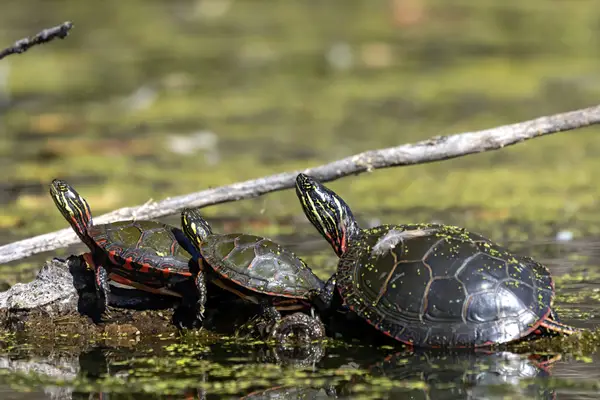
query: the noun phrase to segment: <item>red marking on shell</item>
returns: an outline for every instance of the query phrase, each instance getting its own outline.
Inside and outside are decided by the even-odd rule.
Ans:
[[[130,279],[126,278],[114,273],[110,273],[108,278],[115,282],[126,285],[131,286],[133,282]]]
[[[108,252],[108,256],[110,261],[114,264],[116,264],[118,265],[119,263],[115,256],[115,254],[111,251],[112,252]],[[124,267],[127,269],[131,269],[131,264],[127,265],[127,263],[125,263]]]
[[[89,252],[82,254],[82,256],[83,258],[86,263],[91,269],[95,270],[96,268],[95,262],[94,262],[92,254]]]
[[[305,297],[296,295],[285,293],[281,293],[269,292],[264,290],[260,290],[257,288],[249,287],[243,284],[241,281],[233,279],[228,276],[222,272],[221,271],[221,275],[229,280],[229,281],[234,283],[253,292],[260,293],[276,297],[283,297],[293,299],[305,299],[303,298]]]
[[[129,258],[124,259],[123,262],[119,262],[119,256],[113,251],[108,252],[110,260],[115,264],[118,265],[122,265],[124,269],[131,270],[133,270],[133,267],[131,263],[131,259]]]
[[[547,327],[544,323],[551,313],[549,306],[544,316],[535,322],[537,323],[531,325],[530,329],[523,331],[519,337],[509,342],[515,341],[524,338],[528,336],[533,332],[537,330],[541,326]],[[402,339],[396,336],[391,335],[390,331],[384,331],[378,328],[378,327],[371,319],[364,318],[365,321],[387,336],[398,341],[407,345],[414,346],[413,342]],[[455,348],[484,347],[486,347],[497,343],[492,341],[488,341],[481,344],[475,344],[471,346],[452,346]],[[348,305],[350,310],[360,315],[357,310],[355,306]],[[442,346],[428,345],[427,348],[439,348]],[[555,331],[557,330],[550,327],[547,328]]]
[[[140,267],[139,271],[142,273],[148,273],[152,267],[148,264],[146,263],[142,263],[141,265],[140,263]]]

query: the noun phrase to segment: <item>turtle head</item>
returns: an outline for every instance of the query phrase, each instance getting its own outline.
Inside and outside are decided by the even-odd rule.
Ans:
[[[342,198],[315,179],[307,175],[300,173],[296,179],[296,192],[306,216],[321,234],[330,244],[338,256],[342,256],[347,250],[349,241],[359,234],[360,229],[349,207]]]
[[[202,243],[208,236],[212,234],[212,229],[206,220],[201,215],[198,209],[185,209],[182,211],[181,218],[182,228],[187,237],[198,250]]]
[[[54,179],[50,185],[50,194],[56,206],[64,217],[69,223],[73,229],[83,242],[89,245],[91,244],[91,240],[87,232],[88,227],[92,225],[92,216],[90,208],[86,200],[70,185],[65,180]]]

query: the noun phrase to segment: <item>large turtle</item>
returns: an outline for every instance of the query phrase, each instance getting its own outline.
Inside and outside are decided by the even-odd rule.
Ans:
[[[335,193],[310,176],[299,174],[296,179],[296,192],[306,216],[331,246],[340,258],[337,270],[327,283],[323,298],[327,305],[344,304],[378,330],[403,343],[423,347],[473,347],[509,342],[545,334],[571,334],[580,330],[559,322],[552,308],[554,293],[553,279],[547,268],[530,258],[514,255],[508,250],[482,236],[454,226],[430,224],[383,225],[368,229],[361,229],[347,204]]]
[[[117,284],[131,287],[153,293],[182,297],[183,301],[195,309],[197,319],[202,320],[206,298],[206,289],[204,280],[197,279],[198,275],[197,253],[179,228],[154,221],[121,221],[108,224],[94,225],[90,208],[87,202],[73,187],[63,180],[55,179],[50,186],[50,193],[57,207],[79,237],[90,248],[90,253],[83,254],[87,264],[94,269],[96,277],[95,282],[103,313],[109,313],[108,298],[110,291],[109,278]]]
[[[253,235],[236,233],[216,234],[197,209],[187,209],[182,212],[182,229],[201,255],[198,260],[200,266],[199,281],[206,279],[220,287],[236,294],[247,301],[257,304],[262,308],[262,312],[277,320],[280,316],[279,310],[301,310],[312,309],[312,302],[321,294],[324,284],[300,258],[280,245],[267,238]]]

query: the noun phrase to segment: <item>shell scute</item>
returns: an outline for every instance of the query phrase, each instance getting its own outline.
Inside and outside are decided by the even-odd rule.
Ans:
[[[467,297],[465,289],[461,283],[454,279],[437,279],[432,281],[425,296],[423,311],[423,319],[432,322],[448,322],[452,323],[462,320],[464,303]]]
[[[261,293],[285,297],[306,299],[313,290],[320,290],[324,284],[305,263],[291,252],[271,240],[253,235],[241,234],[215,234],[210,236],[202,243],[201,250],[202,256],[212,267],[216,272],[250,290]]]
[[[386,225],[366,230],[350,244],[348,251],[342,256],[338,269],[338,290],[350,308],[385,333],[403,342],[431,346],[482,345],[506,342],[525,336],[548,317],[554,294],[552,277],[545,267],[529,258],[515,256],[502,247],[478,235],[457,227],[429,224]]]
[[[186,242],[185,236],[181,231],[174,227],[154,221],[119,221],[114,223],[90,226],[88,233],[100,248],[106,252],[118,274],[126,278],[154,287],[169,286],[187,280],[191,275],[189,264],[194,257],[187,249],[191,248],[190,244]]]

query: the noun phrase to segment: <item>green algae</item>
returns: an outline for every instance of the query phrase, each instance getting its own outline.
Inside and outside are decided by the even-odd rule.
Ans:
[[[425,73],[417,51],[446,36],[453,24],[426,24],[424,30],[404,32],[397,43],[388,44],[395,57],[391,64],[365,75],[359,70],[323,73],[313,67],[319,65],[332,35],[344,38],[358,51],[370,43],[385,43],[396,36],[393,27],[384,22],[381,5],[361,11],[363,17],[357,20],[352,7],[341,13],[332,2],[321,18],[324,25],[307,34],[301,27],[312,15],[304,5],[277,6],[281,18],[275,21],[259,16],[264,3],[234,6],[222,17],[200,28],[187,21],[191,33],[183,36],[175,23],[159,18],[161,6],[146,7],[139,16],[134,1],[114,23],[112,31],[94,32],[94,39],[113,43],[120,34],[118,48],[90,48],[85,52],[75,51],[86,44],[86,35],[75,33],[57,46],[8,60],[13,67],[10,83],[12,93],[46,95],[58,100],[42,103],[33,113],[16,107],[6,113],[7,154],[14,151],[18,135],[24,131],[34,136],[18,153],[30,153],[10,175],[12,180],[47,182],[54,177],[76,174],[101,178],[103,183],[90,188],[98,193],[112,192],[113,199],[95,207],[97,214],[122,206],[297,168],[303,168],[358,151],[423,139],[436,134],[489,127],[565,108],[545,94],[550,81],[567,75],[580,76],[595,70],[597,61],[587,56],[586,27],[594,20],[585,13],[580,25],[561,18],[550,31],[540,17],[516,21],[532,47],[528,48],[532,55],[517,62],[506,51],[519,44],[514,32],[493,19],[497,8],[463,7],[461,12],[477,16],[462,22],[477,27],[477,36],[465,29],[447,45],[446,63]],[[568,133],[503,150],[435,164],[381,171],[358,178],[346,178],[335,186],[359,211],[377,215],[382,209],[407,210],[417,205],[441,211],[455,207],[480,208],[499,222],[508,218],[529,221],[569,221],[576,216],[579,224],[595,225],[594,200],[598,195],[592,172],[599,166],[589,155],[599,148],[592,128],[581,132]],[[36,205],[23,201],[7,211],[25,218],[24,227],[13,232],[20,237],[64,226],[44,193]],[[204,129],[218,133],[218,146],[205,152],[218,152],[222,160],[217,166],[207,164],[203,149],[192,155],[179,155],[165,150],[170,132],[182,135]],[[292,196],[276,194],[267,199],[207,208],[208,215],[233,212],[237,216],[255,213],[260,202],[270,215],[299,214],[299,209]],[[149,81],[158,94],[146,108],[126,110],[115,94],[125,95]],[[489,107],[466,118],[450,111],[462,103],[464,93],[487,100]],[[299,158],[281,155],[274,164],[262,160],[263,149],[274,144],[292,155],[290,147],[305,148],[310,155]],[[473,41],[489,47],[491,53],[452,63],[448,57]],[[599,85],[589,85],[570,94],[572,104],[583,104],[600,90]],[[560,38],[558,51],[578,54],[555,62],[558,53],[542,52],[552,38]],[[91,29],[97,16],[75,7],[81,25]],[[326,22],[342,18],[353,21],[353,30],[338,30]],[[232,29],[251,30],[261,26],[260,34],[238,35],[208,34]],[[165,60],[180,61],[138,68],[159,52]],[[514,15],[531,15],[530,8],[513,3],[508,10]],[[551,19],[560,12],[581,15],[581,11],[561,5],[560,11],[543,11]],[[228,77],[242,72],[245,80],[234,86]],[[228,63],[229,58],[245,61],[248,54],[260,63]],[[433,2],[433,13],[447,11],[443,2]],[[569,33],[570,47],[559,46],[565,39],[556,32]],[[529,107],[507,108],[506,103],[529,102]],[[463,214],[456,223],[479,224]],[[244,9],[254,9],[252,23],[244,18]],[[303,54],[310,62],[288,63]],[[118,149],[105,138],[122,140]],[[414,113],[402,112],[404,102]],[[579,87],[578,80],[564,84]],[[162,31],[158,38],[147,32]],[[259,48],[268,49],[261,59]],[[405,222],[419,222],[409,216]],[[217,71],[217,65],[230,68]],[[105,85],[109,73],[111,85]]]
[[[0,236],[1,243],[67,227],[47,193],[47,185],[55,176],[67,179],[88,195],[95,215],[118,208],[289,170],[302,169],[366,150],[418,141],[437,135],[482,129],[595,104],[599,94],[597,47],[590,38],[599,29],[594,1],[556,2],[550,7],[538,0],[527,2],[427,2],[423,16],[412,25],[397,22],[388,2],[359,3],[336,0],[317,5],[301,2],[230,2],[217,0],[187,4],[107,1],[92,7],[70,0],[57,5],[33,0],[2,7],[0,39],[7,44],[31,32],[31,21],[72,18],[76,26],[69,38],[2,61],[8,68],[8,93],[15,102],[2,110],[0,148],[6,193],[22,184],[28,187],[3,196]],[[594,328],[599,297],[596,287],[599,279],[593,244],[573,248],[551,241],[559,230],[569,230],[576,240],[600,235],[597,178],[599,144],[596,127],[556,135],[496,151],[430,164],[377,171],[330,183],[355,211],[362,225],[440,221],[468,228],[534,257],[549,260],[556,277],[558,313],[569,322]],[[21,391],[51,385],[74,386],[77,390],[178,395],[197,385],[215,394],[241,394],[278,385],[320,384],[340,374],[338,382],[351,379],[346,372],[321,366],[315,375],[283,368],[271,358],[250,361],[247,354],[266,345],[256,341],[237,354],[234,348],[245,341],[231,340],[229,360],[220,359],[210,346],[227,338],[157,336],[155,345],[113,332],[82,343],[83,333],[74,331],[23,344],[10,334],[0,338],[9,353],[24,348],[126,346],[129,357],[106,364],[128,368],[131,378],[109,373],[67,381],[28,373],[0,373]],[[338,259],[305,218],[292,190],[239,202],[208,207],[202,211],[218,232],[244,232],[271,237],[291,247],[324,280],[334,271]],[[435,393],[436,385],[421,378],[399,380],[381,376],[353,385],[355,398],[377,397],[383,393]],[[598,339],[596,333],[581,338],[540,341],[538,350],[576,355],[568,363],[596,361]],[[4,286],[31,279],[48,254],[0,267],[0,278]],[[564,390],[597,392],[595,379],[544,378],[543,385]],[[351,51],[353,65],[343,70],[326,60],[341,48]],[[328,343],[335,357],[362,359],[343,344]],[[193,150],[188,155],[174,151],[174,134]],[[509,398],[525,397],[510,386],[493,390]],[[51,255],[67,255],[86,250],[80,243]],[[459,391],[467,385],[455,382],[444,384]],[[210,133],[197,145],[196,133]],[[178,215],[164,220],[178,225]],[[220,379],[203,383],[205,375]]]

